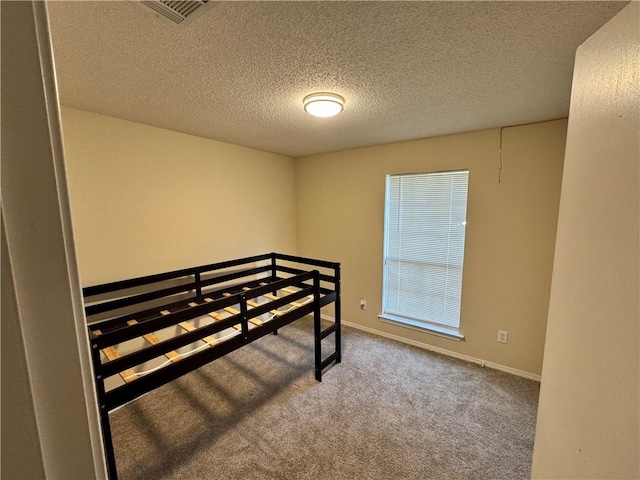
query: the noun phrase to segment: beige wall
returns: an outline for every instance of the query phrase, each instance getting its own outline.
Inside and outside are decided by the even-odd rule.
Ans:
[[[269,251],[283,251],[343,262],[344,319],[362,326],[537,376],[541,370],[566,125],[564,120],[502,129],[502,180],[498,183],[501,129],[483,131],[347,151],[295,160],[290,158],[63,107],[63,130],[77,249],[83,286]],[[470,168],[468,221],[461,326],[466,341],[458,342],[380,322],[384,191],[385,174],[456,169]],[[509,330],[509,344],[496,343],[497,329]],[[368,300],[368,309],[362,312],[357,305],[361,296]]]
[[[76,243],[83,286],[272,251],[296,253],[294,159],[282,156],[69,108],[63,108],[63,129]]]
[[[560,189],[566,128],[565,119],[545,123],[503,129],[501,182],[497,183],[500,155],[500,129],[495,129],[347,151],[297,159],[297,225],[299,254],[343,262],[343,319],[354,324],[536,375],[541,371]],[[454,169],[470,169],[461,326],[466,341],[458,342],[382,322],[377,317],[381,308],[384,198],[385,175],[392,173],[425,172]],[[497,329],[509,331],[509,344],[496,343]],[[368,301],[368,309],[363,311],[358,308],[361,296]]]
[[[576,57],[553,277],[532,474],[541,479],[561,478],[640,479],[640,352],[639,257],[640,67],[638,63],[640,20],[640,3],[633,2],[579,47]]]

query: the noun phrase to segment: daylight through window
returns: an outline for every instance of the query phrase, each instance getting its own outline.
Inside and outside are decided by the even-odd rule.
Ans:
[[[457,333],[459,328],[467,205],[468,171],[455,171],[422,174],[388,175],[386,186],[383,309],[382,318],[447,333]]]

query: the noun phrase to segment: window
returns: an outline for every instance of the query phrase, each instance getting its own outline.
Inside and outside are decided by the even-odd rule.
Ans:
[[[382,319],[428,330],[456,338],[462,338],[458,331],[460,320],[460,313],[466,220],[468,171],[454,171],[422,174],[388,175],[386,186],[383,302]]]

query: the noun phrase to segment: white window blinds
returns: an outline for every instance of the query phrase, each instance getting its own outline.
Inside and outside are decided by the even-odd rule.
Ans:
[[[459,328],[465,234],[468,180],[468,170],[425,174],[391,175],[387,176],[385,219],[385,241],[383,310],[386,314],[453,328]]]

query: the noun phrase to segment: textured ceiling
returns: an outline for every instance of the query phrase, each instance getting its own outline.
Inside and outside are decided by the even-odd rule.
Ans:
[[[188,25],[176,26],[155,17],[152,11],[129,2],[112,1],[90,2],[52,2],[49,8],[60,94],[63,105],[294,157],[358,147],[563,117],[567,116],[575,48],[628,2],[221,2]],[[345,110],[338,117],[324,119],[311,117],[302,110],[302,97],[317,91],[330,91],[346,97]]]

